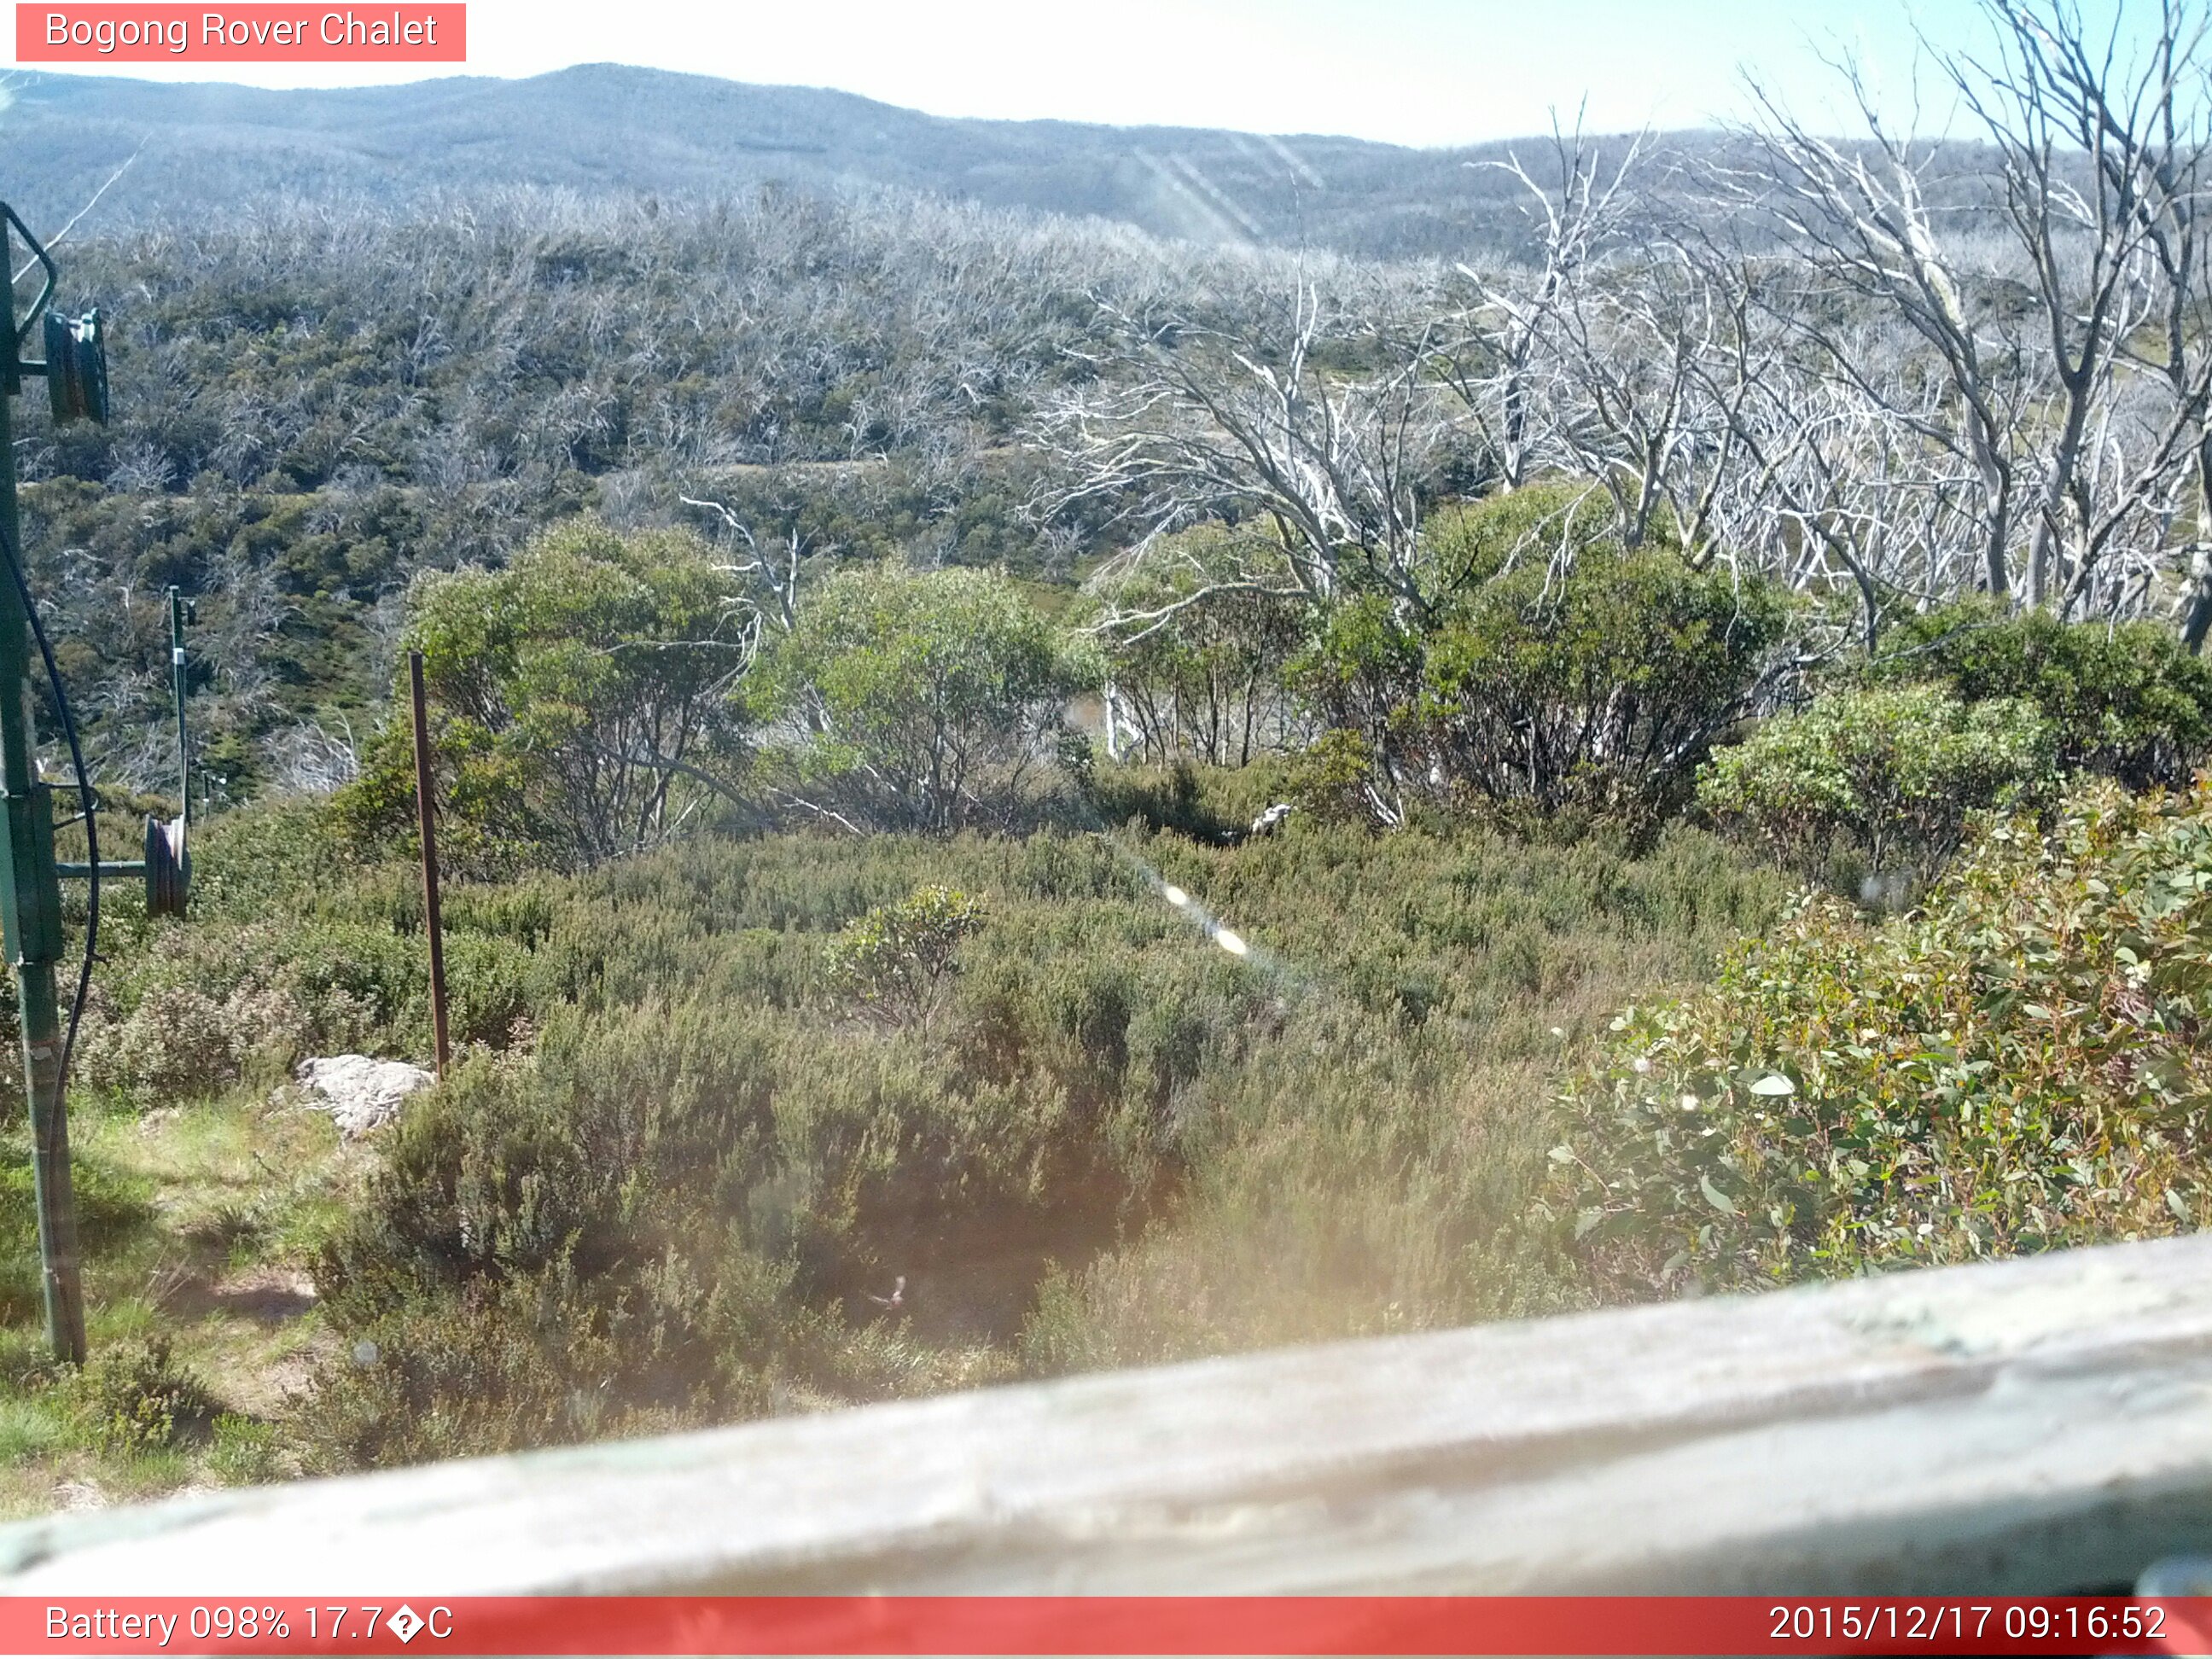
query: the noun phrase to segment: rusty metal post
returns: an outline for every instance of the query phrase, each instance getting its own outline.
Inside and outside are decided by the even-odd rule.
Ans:
[[[418,650],[409,653],[416,784],[436,1065],[440,1079],[446,1078],[450,1060],[447,1009],[442,951],[442,932],[434,825],[433,768],[428,727],[423,654]]]

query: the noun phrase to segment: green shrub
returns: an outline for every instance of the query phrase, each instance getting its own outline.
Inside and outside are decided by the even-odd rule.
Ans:
[[[781,1378],[849,1399],[882,1387],[854,1334],[898,1275],[909,1278],[918,1317],[939,1341],[1012,1330],[1025,1309],[1035,1257],[1048,1249],[1085,1255],[1119,1227],[1155,1157],[1142,1135],[1121,1133],[1117,1079],[1098,1079],[1059,1055],[1026,1000],[1001,1015],[990,1036],[936,1043],[917,1034],[829,1030],[805,1007],[765,1008],[703,988],[697,996],[584,1018],[556,1011],[531,1056],[470,1064],[401,1125],[365,1203],[318,1266],[325,1314],[349,1340],[371,1339],[384,1358],[373,1368],[333,1365],[319,1382],[319,1433],[374,1462],[519,1445],[764,1411]]]
[[[925,1032],[941,1002],[960,945],[982,927],[987,908],[979,898],[940,884],[921,887],[896,904],[876,907],[846,928],[830,945],[827,965],[832,985],[872,1016],[891,1024],[917,1023]]]
[[[1359,732],[1338,727],[1321,734],[1292,759],[1288,775],[1288,787],[1295,804],[1325,821],[1341,823],[1371,823],[1376,816],[1373,782],[1376,771],[1374,747]]]
[[[237,1079],[236,1041],[222,1006],[195,988],[163,987],[143,997],[128,1018],[112,1024],[103,1023],[91,1027],[80,1048],[79,1077],[93,1086],[107,1089],[147,1105],[198,1097],[216,1092]]]
[[[1437,597],[1424,608],[1366,594],[1338,607],[1296,668],[1295,682],[1328,726],[1358,733],[1370,744],[1376,795],[1400,817],[1407,798],[1434,790],[1545,816],[1569,808],[1620,817],[1648,829],[1680,805],[1711,744],[1742,718],[1781,671],[1794,605],[1782,587],[1758,577],[1693,567],[1679,550],[1657,544],[1631,551],[1613,538],[1603,496],[1570,486],[1537,486],[1434,516],[1425,532]]]
[[[428,1056],[431,1029],[419,874],[405,865],[362,863],[351,856],[342,817],[283,802],[222,814],[198,842],[195,913],[187,925],[151,921],[126,907],[102,923],[104,970],[97,976],[76,1058],[79,1082],[145,1108],[210,1096],[242,1081],[267,1085],[308,1054],[356,1051]],[[593,952],[588,925],[557,929],[572,914],[553,879],[541,876],[508,884],[455,886],[445,911],[451,1029],[457,1042],[502,1048],[527,1037],[534,1007],[575,994]]]
[[[1431,775],[1427,734],[1420,721],[1428,617],[1409,614],[1385,596],[1371,593],[1346,596],[1317,617],[1312,639],[1285,668],[1285,678],[1292,690],[1322,730],[1316,740],[1331,777],[1327,799],[1357,803],[1360,817],[1395,823],[1403,821],[1406,791],[1424,787]]]
[[[211,1440],[206,1460],[208,1473],[225,1486],[264,1485],[283,1478],[287,1472],[276,1425],[234,1413],[224,1413],[216,1417],[211,1426]]]
[[[170,1340],[165,1336],[125,1345],[94,1358],[83,1374],[80,1383],[92,1437],[101,1449],[113,1455],[130,1455],[163,1450],[205,1433],[216,1414],[214,1403],[203,1382],[191,1370],[174,1363]]]
[[[1283,684],[1284,667],[1304,640],[1306,605],[1279,543],[1214,523],[1163,538],[1091,586],[1117,715],[1133,730],[1138,758],[1159,765],[1186,759],[1217,766],[1245,765],[1259,752],[1280,746],[1293,722]]]
[[[2132,788],[2185,786],[2212,750],[2212,661],[2189,653],[2172,629],[2154,623],[2063,623],[2044,611],[2009,614],[1986,599],[1952,605],[1901,619],[1885,635],[1880,655],[1861,671],[1870,684],[1935,680],[1965,702],[2017,697],[2036,707],[2052,727],[2057,764],[2066,771],[2091,770],[2114,776]]]
[[[1599,1281],[1613,1293],[1648,1295],[1691,1283],[1726,1289],[2197,1229],[2212,1222],[2212,1176],[2203,1153],[2212,1102],[2212,787],[2176,799],[2136,799],[2101,782],[2070,795],[2049,836],[2025,818],[1996,825],[1915,914],[1869,927],[1833,899],[1811,899],[1784,927],[1734,955],[1711,990],[1620,1016],[1606,1066],[1568,1097],[1573,1130],[1554,1153],[1557,1196]]]
[[[653,532],[624,537],[592,520],[577,520],[544,533],[501,569],[423,574],[410,589],[405,645],[422,651],[439,777],[441,856],[455,867],[488,872],[542,865],[579,866],[657,844],[689,823],[698,807],[723,805],[742,767],[746,713],[738,686],[751,659],[757,623],[702,542],[685,532]],[[410,693],[403,665],[386,724],[373,741],[362,776],[340,792],[331,810],[349,833],[362,840],[408,840],[416,813]]]
[[[1799,712],[1778,714],[1763,722],[1745,742],[1717,750],[1699,773],[1698,804],[1723,826],[1756,840],[1810,878],[1827,874],[1838,851],[1856,858],[1875,881],[1902,875],[1925,883],[1956,853],[1972,813],[2019,804],[2051,781],[2053,761],[2050,728],[2027,703],[2010,699],[1963,705],[1937,687],[1831,693]]]
[[[843,570],[813,594],[774,658],[768,703],[805,734],[791,788],[768,780],[772,799],[888,827],[939,830],[1002,821],[1019,802],[1025,780],[1043,757],[1066,698],[1097,683],[1100,670],[1093,654],[1062,639],[1010,579],[956,568],[924,574],[884,568]]]

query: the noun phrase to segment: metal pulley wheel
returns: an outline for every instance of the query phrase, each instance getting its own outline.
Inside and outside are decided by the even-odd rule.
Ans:
[[[75,319],[64,319],[48,310],[44,318],[46,362],[52,417],[57,424],[82,417],[105,425],[109,411],[106,362],[99,313],[94,309]]]
[[[191,878],[185,820],[181,817],[167,821],[149,817],[146,822],[144,872],[146,901],[149,915],[184,916]]]

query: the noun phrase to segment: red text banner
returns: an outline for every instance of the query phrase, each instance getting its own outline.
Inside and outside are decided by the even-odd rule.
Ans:
[[[258,3],[223,5],[39,4],[16,3],[15,58],[21,63],[280,62],[465,62],[466,41],[465,4],[354,5]]]
[[[0,1650],[11,1654],[222,1655],[1967,1655],[2212,1653],[2212,1600],[1936,1598],[1126,1597],[949,1596],[455,1598],[395,1592],[383,1597],[0,1598]]]

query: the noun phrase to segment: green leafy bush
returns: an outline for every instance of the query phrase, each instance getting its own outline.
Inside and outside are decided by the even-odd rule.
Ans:
[[[663,958],[657,997],[595,1017],[555,1010],[530,1055],[479,1060],[402,1122],[362,1210],[334,1242],[316,1271],[326,1314],[348,1338],[372,1340],[382,1358],[368,1368],[336,1361],[318,1384],[314,1437],[356,1460],[386,1462],[758,1413],[787,1385],[854,1399],[912,1385],[860,1333],[897,1276],[909,1279],[908,1304],[947,1364],[976,1339],[1018,1325],[1042,1253],[1085,1257],[1140,1206],[1161,1149],[1121,1100],[1123,1078],[1067,1036],[1061,999],[990,975],[957,1042],[933,1042],[917,1032],[829,1028],[805,1000],[763,1006],[744,935],[733,931],[699,962],[708,981],[684,994],[684,969]],[[937,920],[960,926],[957,899]]]
[[[1012,1367],[1123,1363],[1351,1331],[1406,1328],[1557,1304],[1562,1262],[1512,1253],[1551,1139],[1529,1105],[1569,1029],[1579,1035],[1643,983],[1701,973],[1723,943],[1774,914],[1781,884],[1706,833],[1676,828],[1640,857],[1605,838],[1540,848],[1485,830],[1392,836],[1296,820],[1292,832],[1231,849],[1169,833],[717,837],[527,888],[456,888],[455,914],[530,939],[532,1048],[474,1056],[380,1144],[385,1164],[316,1267],[322,1314],[340,1339],[298,1428],[326,1465],[388,1462],[722,1420],[822,1401],[867,1399],[1003,1376]],[[823,960],[855,921],[936,884],[988,902],[988,925],[962,939],[929,1026],[854,1019],[823,993]],[[1254,944],[1250,957],[1231,957],[1162,890],[1172,884]],[[1204,774],[1201,798],[1243,787]]]
[[[364,862],[340,815],[316,806],[284,803],[221,814],[198,832],[193,916],[185,924],[152,920],[128,901],[103,915],[103,969],[96,978],[76,1052],[76,1080],[143,1108],[215,1096],[241,1081],[267,1087],[307,1055],[357,1051],[428,1058],[432,1041],[419,872],[404,865]],[[589,926],[574,926],[551,938],[573,901],[558,878],[541,876],[496,885],[459,884],[450,890],[445,913],[451,1032],[460,1045],[505,1048],[527,1038],[532,1010],[576,994],[594,953]]]
[[[1285,781],[1295,804],[1326,821],[1365,823],[1374,821],[1376,762],[1373,745],[1358,732],[1340,727],[1323,733],[1293,757]]]
[[[1952,605],[1902,618],[1885,635],[1881,653],[1861,671],[1869,684],[1937,681],[1966,702],[2012,697],[2032,703],[2051,726],[2057,763],[2065,771],[2092,770],[2116,777],[2132,788],[2188,786],[2192,771],[2212,752],[2212,661],[2190,653],[2171,629],[2152,623],[2063,623],[2045,611],[2009,613],[1985,599]]]
[[[1782,884],[1705,832],[1676,825],[1643,854],[1601,835],[1562,848],[1424,823],[1389,838],[1298,814],[1285,833],[1232,848],[1131,823],[1109,833],[711,836],[575,873],[448,888],[449,958],[463,1064],[372,1146],[366,1187],[298,1231],[334,1341],[274,1449],[238,1429],[216,1431],[207,1472],[240,1480],[295,1456],[328,1469],[606,1437],[1000,1379],[1022,1370],[1113,1364],[1551,1308],[1581,1296],[1560,1258],[1526,1245],[1522,1218],[1545,1176],[1544,1077],[1559,1053],[1643,985],[1701,975],[1722,945],[1773,915]],[[418,877],[406,866],[354,862],[323,815],[254,809],[209,825],[202,907],[186,928],[118,913],[104,1023],[191,988],[222,1012],[272,986],[297,1000],[317,1043],[346,1028],[371,1052],[426,1050]],[[988,924],[960,939],[929,1022],[858,1019],[825,992],[824,964],[863,919],[940,885],[920,919],[961,925],[962,896],[988,902]],[[1187,792],[1152,774],[1107,764],[1094,781],[1188,795],[1189,811],[1233,824],[1282,794],[1276,769],[1190,770]],[[145,1230],[143,1182],[120,1193],[98,1136],[79,1146],[79,1197],[88,1248]],[[35,1329],[39,1290],[21,1129],[9,1199],[9,1318]],[[266,1225],[267,1211],[241,1202],[208,1212],[193,1246],[228,1250]],[[1214,915],[1255,947],[1233,957],[1194,918]]]
[[[215,1095],[240,1079],[251,1055],[264,1049],[276,1050],[286,1060],[301,1049],[307,1022],[302,1011],[283,990],[237,993],[220,1002],[191,985],[161,985],[148,990],[126,1018],[89,1024],[79,1048],[79,1078],[93,1087],[104,1089],[149,1107]]]
[[[1328,773],[1330,781],[1309,793],[1310,800],[1355,807],[1362,818],[1394,824],[1404,822],[1407,794],[1445,781],[1429,755],[1428,733],[1420,720],[1427,636],[1426,621],[1382,595],[1370,593],[1344,597],[1316,618],[1313,637],[1285,668],[1286,681],[1322,729],[1305,750],[1321,751],[1314,763],[1298,763],[1300,769]]]
[[[833,939],[827,957],[830,983],[874,1018],[893,1024],[915,1022],[925,1031],[941,1002],[961,944],[982,927],[987,908],[981,899],[939,884],[920,888],[896,904],[873,908]]]
[[[745,714],[738,684],[750,663],[757,623],[696,537],[669,532],[624,536],[581,519],[542,534],[502,569],[426,574],[411,587],[405,645],[422,651],[438,765],[442,856],[462,870],[584,865],[659,843],[704,806],[723,804],[741,767]],[[335,806],[343,823],[363,837],[406,836],[415,817],[411,714],[404,665],[386,724],[374,742],[362,777],[342,792]]]
[[[1819,697],[1803,711],[1778,714],[1763,722],[1745,742],[1717,751],[1699,773],[1698,804],[1723,826],[1758,841],[1810,878],[1828,873],[1838,852],[1856,859],[1875,881],[1902,875],[1923,883],[1955,854],[1975,811],[2016,805],[2051,781],[2053,762],[2051,729],[2028,703],[2009,698],[1964,705],[1936,686],[1913,686],[1896,690],[1847,691]]]
[[[1306,604],[1279,544],[1246,531],[1210,523],[1160,539],[1131,563],[1115,568],[1090,589],[1099,615],[1094,625],[1107,657],[1115,712],[1134,732],[1137,757],[1156,764],[1186,758],[1216,766],[1246,764],[1263,750],[1279,747],[1295,724],[1283,684],[1285,666],[1304,639]]]
[[[2048,836],[2027,818],[1996,825],[1915,914],[1869,927],[1834,899],[1811,898],[1783,927],[1734,955],[1712,988],[1681,1001],[1632,1009],[1616,1019],[1607,1063],[1568,1097],[1573,1132],[1554,1152],[1557,1195],[1600,1282],[1613,1293],[1649,1295],[1692,1283],[1735,1288],[2197,1229],[2212,1222],[2212,787],[2179,799],[2136,799],[2101,782],[2070,795]]]
[[[82,1376],[81,1384],[92,1437],[106,1452],[125,1455],[166,1449],[183,1440],[204,1435],[216,1415],[212,1397],[196,1374],[175,1363],[168,1337],[128,1344],[94,1358]]]
[[[421,936],[419,890],[364,881],[342,890],[343,904],[301,893],[284,902],[296,911],[290,921],[238,921],[216,914],[151,930],[97,982],[78,1049],[80,1080],[146,1108],[211,1096],[243,1079],[265,1083],[286,1075],[304,1055],[359,1050],[427,1054],[429,1027],[427,962]],[[526,938],[483,924],[477,897],[464,891],[448,915],[447,964],[453,1030],[458,1042],[506,1047],[535,994],[539,975],[559,979],[567,963],[541,954]]]
[[[1781,672],[1794,611],[1784,590],[1760,578],[1693,566],[1680,550],[1660,545],[1626,550],[1614,538],[1603,496],[1570,486],[1536,486],[1435,516],[1425,531],[1437,598],[1423,608],[1363,595],[1338,608],[1297,668],[1296,683],[1330,726],[1359,733],[1375,756],[1377,798],[1396,802],[1434,790],[1543,814],[1573,807],[1620,816],[1647,828],[1682,804],[1698,764]]]
[[[811,598],[773,662],[773,706],[803,734],[796,788],[776,791],[777,798],[883,827],[939,830],[1004,820],[1044,751],[1066,698],[1098,681],[1097,662],[1061,639],[1012,580],[981,572],[952,569],[923,574],[884,567],[841,571]]]

